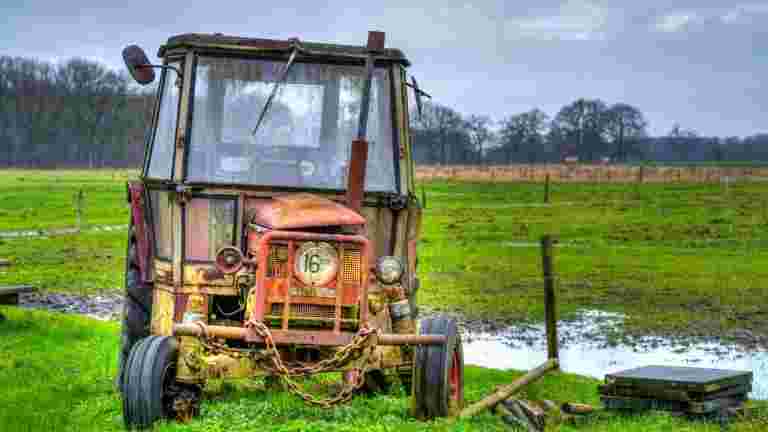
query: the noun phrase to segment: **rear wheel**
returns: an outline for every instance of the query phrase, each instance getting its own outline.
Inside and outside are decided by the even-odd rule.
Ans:
[[[125,294],[121,334],[121,343],[120,347],[117,382],[122,387],[122,381],[124,366],[132,347],[140,340],[150,335],[150,325],[152,302],[152,287],[142,281],[138,262],[138,252],[134,228],[130,226],[126,258],[125,283]]]
[[[445,317],[436,317],[422,320],[420,326],[420,334],[444,335],[446,339],[446,345],[420,345],[415,348],[412,385],[413,389],[413,399],[412,403],[414,415],[418,418],[425,419],[455,415],[460,411],[463,405],[463,353],[461,341],[455,321]]]
[[[200,393],[198,386],[185,385],[176,381],[176,362],[178,354],[178,346],[175,338],[166,336],[151,336],[141,340],[133,346],[125,364],[123,383],[123,417],[126,428],[149,428],[155,421],[165,418],[176,418],[187,419],[196,414]]]

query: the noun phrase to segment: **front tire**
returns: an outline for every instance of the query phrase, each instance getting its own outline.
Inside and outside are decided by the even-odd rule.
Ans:
[[[123,419],[127,429],[142,429],[150,427],[155,421],[165,418],[172,418],[176,416],[174,403],[181,387],[176,381],[176,362],[178,355],[178,345],[175,338],[166,336],[151,336],[141,340],[133,346],[125,364],[122,393],[123,405]]]
[[[420,334],[444,335],[446,339],[446,345],[420,345],[416,347],[414,356],[412,388],[413,396],[412,404],[414,416],[421,419],[427,419],[457,415],[463,405],[463,352],[461,340],[455,320],[444,317],[435,317],[422,320],[420,326]]]

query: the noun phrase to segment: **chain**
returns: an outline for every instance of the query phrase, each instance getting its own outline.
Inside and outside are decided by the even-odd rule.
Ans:
[[[365,375],[369,368],[369,360],[375,349],[375,340],[378,330],[363,327],[359,330],[350,343],[338,349],[333,356],[308,366],[288,367],[283,361],[268,327],[260,321],[248,320],[246,327],[251,328],[264,339],[266,350],[250,351],[233,349],[209,337],[206,331],[201,332],[200,340],[206,350],[216,354],[224,352],[236,358],[249,357],[258,362],[269,360],[270,365],[263,365],[269,372],[280,377],[286,388],[309,404],[327,408],[350,401],[354,395],[365,384]],[[321,399],[303,390],[291,377],[303,377],[325,372],[337,371],[353,361],[358,361],[359,367],[352,369],[354,373],[352,382],[345,384],[341,391],[332,397]]]

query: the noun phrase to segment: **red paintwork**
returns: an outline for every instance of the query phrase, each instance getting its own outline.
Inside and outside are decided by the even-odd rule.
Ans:
[[[298,229],[314,227],[363,225],[366,221],[360,214],[338,203],[323,197],[307,193],[295,193],[277,196],[269,200],[257,200],[249,201],[248,206],[251,211],[251,222],[261,226],[277,230]]]
[[[461,371],[459,365],[459,355],[458,350],[454,350],[452,357],[451,367],[449,371],[449,382],[450,388],[449,399],[456,401],[460,401],[462,396],[462,386]]]
[[[359,245],[361,249],[361,281],[366,281],[368,277],[368,265],[370,253],[370,245],[368,239],[359,235],[341,235],[283,231],[269,231],[265,233],[258,233],[251,231],[248,236],[249,248],[251,253],[255,252],[257,266],[254,307],[250,320],[262,321],[270,298],[280,297],[289,305],[292,299],[288,292],[288,283],[296,283],[292,276],[292,261],[293,253],[290,249],[294,242],[307,241],[323,241],[335,243],[354,244]],[[289,265],[286,279],[280,282],[266,276],[270,244],[277,241],[289,241]],[[346,304],[351,305],[360,303],[360,326],[367,324],[368,311],[367,284],[357,285],[344,283],[342,297],[335,297],[334,304],[338,307]],[[324,304],[328,302],[325,297],[314,297],[310,303]],[[283,330],[286,330],[289,308],[284,306]],[[339,332],[339,321],[335,327],[334,334]]]
[[[152,253],[151,234],[150,229],[146,222],[145,212],[146,208],[144,198],[145,194],[144,185],[139,182],[128,182],[128,197],[131,208],[131,220],[135,233],[137,248],[137,258],[141,279],[146,283],[152,283],[150,264],[152,261]]]
[[[356,139],[352,141],[351,151],[346,198],[347,206],[357,212],[361,210],[364,194],[366,170],[366,166],[368,151],[368,142],[364,139]]]

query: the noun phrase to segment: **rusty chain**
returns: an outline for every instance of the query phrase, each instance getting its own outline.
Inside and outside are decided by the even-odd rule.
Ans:
[[[370,359],[376,346],[374,336],[378,335],[378,330],[364,327],[359,330],[350,343],[338,349],[332,357],[320,361],[313,365],[307,366],[289,367],[283,361],[268,327],[260,321],[248,320],[246,327],[251,328],[264,339],[266,349],[257,352],[234,349],[216,341],[208,335],[207,331],[202,331],[199,338],[204,348],[213,353],[226,353],[236,358],[249,357],[260,363],[269,359],[271,366],[264,365],[269,372],[280,377],[286,388],[309,404],[327,408],[350,401],[356,392],[363,387]],[[353,361],[358,361],[360,366],[354,369],[353,381],[345,384],[340,392],[332,397],[321,399],[303,390],[291,377],[303,377],[325,372],[337,371]]]

